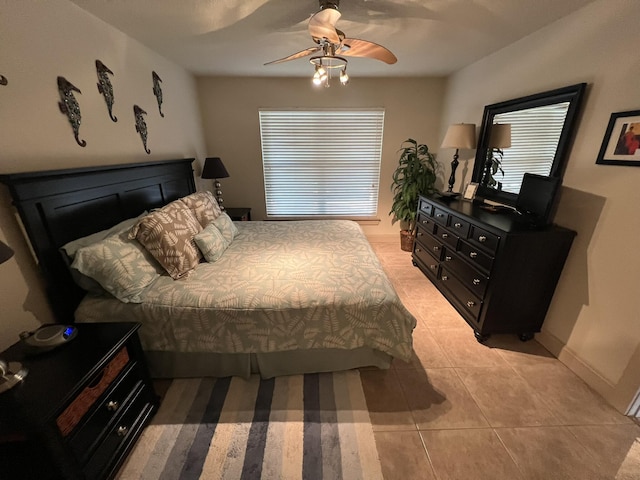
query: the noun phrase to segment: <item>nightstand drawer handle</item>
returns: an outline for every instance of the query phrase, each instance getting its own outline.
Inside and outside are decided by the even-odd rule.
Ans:
[[[469,258],[477,258],[477,255],[479,255],[475,252],[470,252],[469,256],[471,257]]]
[[[468,301],[466,304],[467,306],[471,308],[475,306],[477,304],[473,301]]]
[[[440,278],[444,281],[447,281],[448,280],[448,276],[444,275]]]
[[[118,436],[122,437],[126,435],[128,432],[128,427],[124,426],[119,426],[116,432]]]
[[[443,240],[444,239],[448,238],[448,234],[447,233],[443,233],[442,236]]]
[[[452,257],[450,256],[445,256],[445,261],[451,261],[452,259]]]
[[[111,400],[106,405],[107,410],[112,411],[116,411],[119,407],[119,402]]]
[[[457,221],[454,225],[454,227],[459,229],[460,228],[462,227],[462,224],[458,222]]]
[[[486,242],[487,238],[486,236],[482,235],[480,235],[478,239],[478,241],[482,243]]]
[[[472,282],[474,286],[475,285],[479,285],[481,282],[481,280],[476,278],[474,278]]]

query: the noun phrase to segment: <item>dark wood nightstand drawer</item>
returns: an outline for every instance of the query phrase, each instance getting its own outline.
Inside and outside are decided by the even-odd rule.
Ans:
[[[134,364],[129,364],[122,377],[115,381],[112,387],[96,404],[96,408],[86,416],[86,420],[80,425],[69,440],[69,445],[77,456],[80,462],[84,462],[101,440],[101,436],[106,430],[110,422],[119,415],[136,389],[140,386],[142,381]]]
[[[100,478],[105,472],[109,470],[109,466],[117,452],[123,448],[130,441],[132,436],[139,430],[140,425],[146,418],[148,411],[151,407],[148,401],[148,395],[145,395],[144,388],[141,384],[137,390],[136,390],[132,399],[125,408],[121,415],[116,419],[100,444],[83,469],[87,477],[91,479]]]
[[[231,207],[225,209],[225,211],[233,221],[251,221],[251,208],[245,207],[241,207],[235,208]]]

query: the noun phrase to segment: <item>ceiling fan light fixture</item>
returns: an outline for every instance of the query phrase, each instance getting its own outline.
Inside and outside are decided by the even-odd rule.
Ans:
[[[347,85],[349,81],[349,77],[346,71],[346,65],[342,70],[340,76],[340,81],[342,85]]]

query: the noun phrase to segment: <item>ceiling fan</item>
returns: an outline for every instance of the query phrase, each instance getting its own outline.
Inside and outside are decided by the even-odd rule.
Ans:
[[[310,62],[316,67],[313,79],[314,84],[329,86],[329,78],[332,70],[340,69],[340,82],[345,86],[348,82],[349,78],[346,71],[348,61],[345,57],[364,57],[379,60],[389,64],[397,63],[397,58],[390,50],[376,43],[360,39],[346,37],[345,33],[335,27],[337,22],[341,15],[338,9],[340,0],[319,0],[320,10],[311,16],[308,25],[309,32],[313,40],[317,45],[277,60],[264,64],[268,65],[280,63],[311,55]]]

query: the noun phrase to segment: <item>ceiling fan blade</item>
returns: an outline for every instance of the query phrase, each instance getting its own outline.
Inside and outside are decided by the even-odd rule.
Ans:
[[[310,18],[308,26],[310,35],[318,43],[324,38],[335,44],[340,44],[340,37],[336,30],[335,25],[337,21],[341,16],[340,12],[333,8],[326,8],[316,13]]]
[[[345,38],[339,51],[339,55],[345,56],[364,57],[380,60],[388,64],[393,64],[397,62],[396,56],[388,49],[376,43],[364,40],[351,38]]]
[[[321,47],[312,47],[293,54],[283,58],[266,63],[264,65],[276,64],[310,55],[311,55],[322,50]]]

